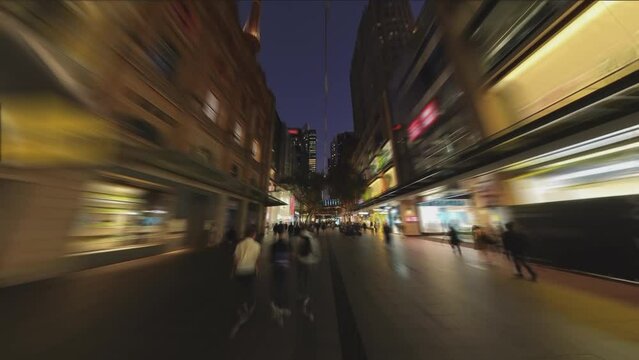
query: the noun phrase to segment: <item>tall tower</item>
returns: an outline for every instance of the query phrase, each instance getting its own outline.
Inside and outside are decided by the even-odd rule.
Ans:
[[[243,30],[247,39],[250,43],[256,53],[260,50],[260,31],[259,26],[261,6],[260,7],[261,0],[253,0],[252,3],[250,13],[248,18],[244,25]]]
[[[351,64],[350,75],[351,94],[353,110],[354,129],[356,136],[362,137],[365,130],[376,117],[376,113],[381,95],[387,88],[391,72],[395,69],[399,57],[411,34],[410,30],[414,22],[408,0],[369,0],[360,22]]]
[[[317,171],[317,137],[316,130],[312,129],[307,129],[305,135],[307,144],[308,152],[308,156],[309,172],[313,173]]]

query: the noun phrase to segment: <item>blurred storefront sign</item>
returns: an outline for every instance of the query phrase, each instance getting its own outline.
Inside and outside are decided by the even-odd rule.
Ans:
[[[29,96],[5,98],[0,99],[0,161],[4,164],[18,166],[43,166],[104,164],[113,159],[115,152],[115,132],[108,122],[87,111],[83,110],[60,98],[53,96]]]
[[[600,1],[595,3],[497,83],[490,91],[513,111],[512,116],[504,117],[500,121],[492,117],[483,123],[487,135],[492,135],[523,120],[531,121],[583,97],[639,69],[639,54],[636,50],[639,41],[635,35],[639,30],[639,2],[631,1]]]
[[[376,156],[372,160],[369,167],[370,171],[370,174],[374,176],[382,170],[383,170],[386,165],[391,161],[392,157],[392,150],[391,143],[387,142],[380,150]]]
[[[414,141],[428,130],[435,122],[439,116],[439,112],[437,104],[435,101],[431,101],[426,105],[415,119],[413,119],[407,129],[409,141]]]

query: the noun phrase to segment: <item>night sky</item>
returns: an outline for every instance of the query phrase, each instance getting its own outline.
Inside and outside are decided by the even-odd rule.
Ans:
[[[328,60],[329,82],[328,115],[328,140],[324,133],[323,49],[324,45],[324,1],[300,0],[289,1],[271,0],[263,0],[261,10],[261,48],[259,59],[266,74],[268,85],[276,97],[277,107],[281,119],[291,127],[300,127],[307,123],[318,132],[318,170],[324,170],[326,162],[327,145],[336,134],[345,131],[351,131],[353,126],[349,79],[350,66],[359,22],[367,1],[353,0],[331,1],[328,29]],[[239,1],[240,24],[244,23],[250,9],[251,1]],[[411,1],[414,16],[416,16],[424,1]]]

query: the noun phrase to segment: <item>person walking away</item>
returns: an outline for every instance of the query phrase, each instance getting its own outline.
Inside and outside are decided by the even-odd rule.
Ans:
[[[238,314],[239,318],[238,322],[231,333],[231,337],[233,337],[241,325],[248,321],[255,308],[255,280],[258,273],[258,261],[261,250],[261,245],[256,241],[257,233],[257,228],[253,225],[248,227],[245,233],[245,237],[236,247],[234,255],[234,260],[232,274],[239,286],[239,294],[240,296]]]
[[[272,283],[272,299],[271,306],[273,319],[282,327],[284,323],[284,317],[290,316],[291,312],[288,308],[287,293],[288,275],[290,264],[290,259],[291,255],[290,248],[290,244],[285,241],[283,233],[280,233],[276,241],[271,247]]]
[[[449,233],[448,231],[449,241],[453,252],[457,251],[459,255],[462,255],[460,244],[461,244],[461,241],[458,234],[457,230],[451,225],[450,227],[449,225]]]
[[[311,305],[311,298],[310,293],[311,289],[312,271],[314,265],[318,263],[320,259],[320,253],[319,244],[310,232],[305,228],[301,230],[297,248],[297,271],[298,293],[299,298],[302,302],[302,307],[303,313],[311,322],[314,321],[314,316]]]
[[[515,230],[514,222],[510,222],[506,224],[506,230],[503,234],[503,241],[505,250],[509,252],[515,266],[517,277],[524,277],[521,268],[524,267],[530,275],[530,281],[537,281],[537,275],[526,261],[527,240],[523,234]]]
[[[387,245],[390,245],[391,241],[391,228],[390,226],[386,221],[383,226],[383,228],[384,238]]]

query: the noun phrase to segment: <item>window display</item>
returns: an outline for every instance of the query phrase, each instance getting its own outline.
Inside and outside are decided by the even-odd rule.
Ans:
[[[112,249],[155,242],[160,242],[164,241],[165,226],[170,217],[167,210],[168,200],[167,195],[154,190],[149,190],[118,184],[103,182],[93,182],[88,184],[81,198],[82,205],[78,216],[70,234],[71,238],[69,251],[73,253]]]

